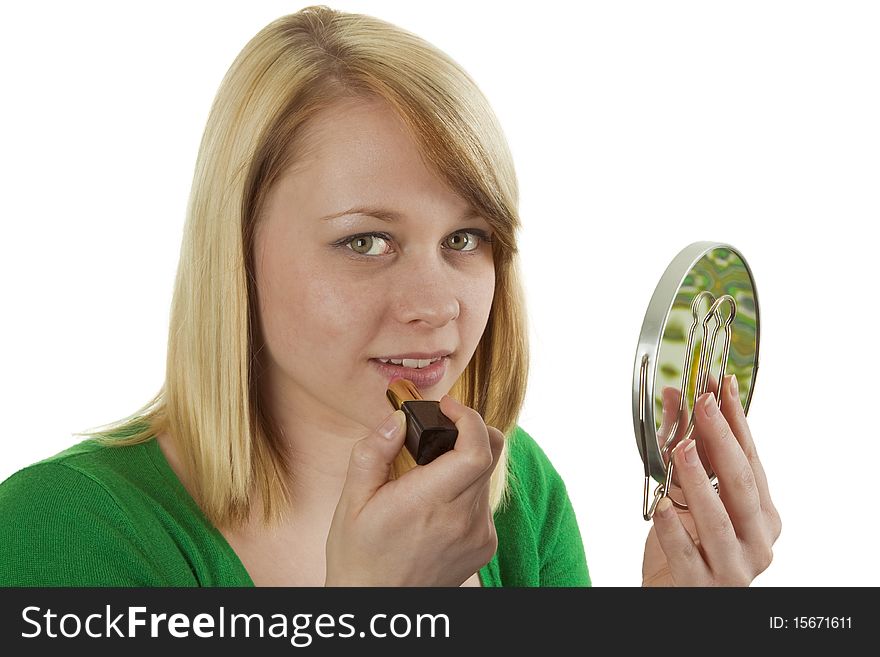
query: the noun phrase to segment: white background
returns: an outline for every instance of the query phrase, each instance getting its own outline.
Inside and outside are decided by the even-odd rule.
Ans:
[[[521,189],[523,269],[527,286],[533,355],[530,390],[520,423],[540,442],[564,478],[578,515],[595,586],[638,585],[646,524],[641,518],[642,475],[630,417],[632,370],[639,329],[656,282],[675,253],[694,240],[721,240],[740,248],[755,273],[762,315],[760,372],[749,418],[784,524],[772,564],[755,585],[880,585],[876,540],[878,441],[874,338],[878,324],[874,232],[880,208],[880,11],[870,2],[635,2],[522,4],[487,2],[418,2],[338,1],[333,7],[372,14],[413,31],[452,55],[474,76],[498,114],[514,153]],[[0,479],[75,442],[71,434],[127,415],[151,397],[163,382],[168,314],[192,170],[210,104],[225,71],[244,44],[269,21],[303,7],[295,2],[155,2],[145,3],[22,3],[0,11],[0,183],[2,187],[2,296],[0,401],[3,421]]]

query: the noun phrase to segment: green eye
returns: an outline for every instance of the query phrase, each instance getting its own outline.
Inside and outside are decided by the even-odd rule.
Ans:
[[[477,248],[479,244],[479,237],[469,232],[460,231],[450,235],[446,240],[448,247],[454,250],[461,251],[471,251]]]
[[[363,255],[380,255],[386,251],[387,245],[386,240],[380,237],[373,235],[362,235],[353,238],[347,243],[348,247],[357,253]]]

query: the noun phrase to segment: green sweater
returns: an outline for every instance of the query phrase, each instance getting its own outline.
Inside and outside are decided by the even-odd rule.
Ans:
[[[0,586],[129,586],[133,587],[200,586],[254,586],[249,574],[221,533],[208,521],[170,467],[155,439],[134,446],[106,447],[89,439],[16,473],[0,484]],[[499,547],[491,561],[478,571],[483,586],[590,586],[590,580],[578,525],[563,482],[542,450],[529,435],[517,427],[509,440],[510,501],[494,515]]]

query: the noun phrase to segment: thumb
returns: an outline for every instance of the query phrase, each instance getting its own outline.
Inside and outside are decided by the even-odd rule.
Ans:
[[[346,478],[341,497],[356,511],[363,507],[379,488],[388,481],[392,462],[403,447],[405,435],[405,417],[402,411],[398,410],[393,413],[375,430],[365,438],[355,443],[352,449]]]

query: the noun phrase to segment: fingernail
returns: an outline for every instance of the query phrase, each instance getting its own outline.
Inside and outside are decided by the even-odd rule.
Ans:
[[[699,462],[699,457],[696,449],[695,442],[693,438],[689,438],[686,442],[684,448],[684,457],[686,462],[690,465],[694,465]]]
[[[399,429],[403,426],[404,418],[403,411],[397,410],[392,413],[383,423],[378,429],[378,433],[383,437],[389,440],[393,439],[396,435]]]
[[[739,395],[738,387],[738,383],[736,375],[731,375],[730,380],[730,385],[731,395],[733,398],[738,400],[738,393]]]
[[[655,509],[655,513],[665,518],[671,517],[672,509],[673,505],[668,497],[664,496],[658,503]]]
[[[718,410],[718,407],[716,403],[715,397],[713,393],[707,393],[708,397],[704,402],[704,407],[703,405],[704,412],[707,417],[711,417],[717,414]]]

